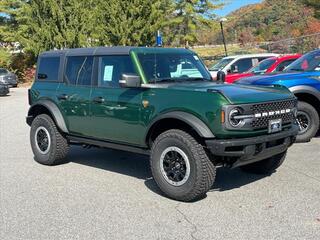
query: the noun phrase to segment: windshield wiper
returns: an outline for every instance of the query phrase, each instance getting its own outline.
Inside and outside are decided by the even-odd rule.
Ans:
[[[297,69],[293,68],[294,69],[289,69],[285,71],[296,71],[301,72],[306,70],[301,69]]]
[[[150,79],[150,82],[156,83],[165,82],[175,82],[175,79],[171,78],[152,78],[154,79]]]

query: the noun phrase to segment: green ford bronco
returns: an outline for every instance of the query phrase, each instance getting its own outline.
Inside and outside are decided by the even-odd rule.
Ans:
[[[292,145],[298,132],[298,127],[295,122],[297,100],[286,88],[276,86],[261,88],[250,86],[219,84],[212,82],[210,74],[203,63],[194,52],[184,49],[121,47],[100,47],[43,52],[40,56],[38,62],[35,82],[29,91],[29,101],[30,107],[27,117],[27,122],[31,127],[30,136],[31,146],[37,162],[48,165],[55,165],[65,161],[70,145],[77,144],[110,148],[149,155],[152,174],[158,186],[168,197],[183,201],[193,201],[204,195],[214,184],[216,168],[220,166],[239,167],[248,172],[262,174],[270,174],[283,163],[288,147]]]

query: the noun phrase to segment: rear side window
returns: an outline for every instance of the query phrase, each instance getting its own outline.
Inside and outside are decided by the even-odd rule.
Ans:
[[[78,85],[89,86],[91,85],[91,81],[93,68],[93,57],[81,56],[82,57],[76,56],[74,57],[67,57],[67,62],[65,72],[65,78],[69,84],[74,85]]]
[[[40,63],[38,69],[38,74],[37,78],[38,80],[51,81],[58,81],[59,70],[60,62],[60,57],[43,57],[40,59]]]
[[[123,73],[124,74],[132,74],[136,73],[133,63],[130,56],[104,56],[99,58],[99,86],[106,87],[119,87],[119,81],[121,78]]]

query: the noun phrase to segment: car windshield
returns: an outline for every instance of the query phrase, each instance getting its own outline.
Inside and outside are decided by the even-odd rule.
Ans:
[[[272,59],[274,58],[270,59],[267,59],[262,61],[256,66],[250,69],[248,72],[256,74],[265,73],[276,61],[276,59]]]
[[[182,81],[210,81],[211,79],[210,74],[202,62],[197,55],[189,53],[163,53],[160,52],[156,53],[138,53],[137,55],[145,76],[149,83],[169,82]]]
[[[4,75],[8,73],[8,71],[6,69],[0,68],[0,75]]]
[[[217,71],[221,70],[225,67],[232,61],[235,59],[233,58],[223,58],[211,67],[208,69],[211,71]]]
[[[320,71],[320,51],[315,51],[306,54],[289,65],[284,71],[285,72],[292,72],[297,71],[301,72],[308,71]]]

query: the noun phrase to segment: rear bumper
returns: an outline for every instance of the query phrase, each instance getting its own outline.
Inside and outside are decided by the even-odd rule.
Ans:
[[[9,92],[9,87],[7,86],[2,86],[4,87],[0,87],[0,95],[7,95]]]
[[[249,138],[236,139],[220,140],[206,140],[206,146],[214,156],[223,157],[232,167],[236,167],[248,164],[262,160],[284,152],[294,143],[296,135],[297,135],[299,130],[298,126],[294,126],[289,129],[279,133]]]

